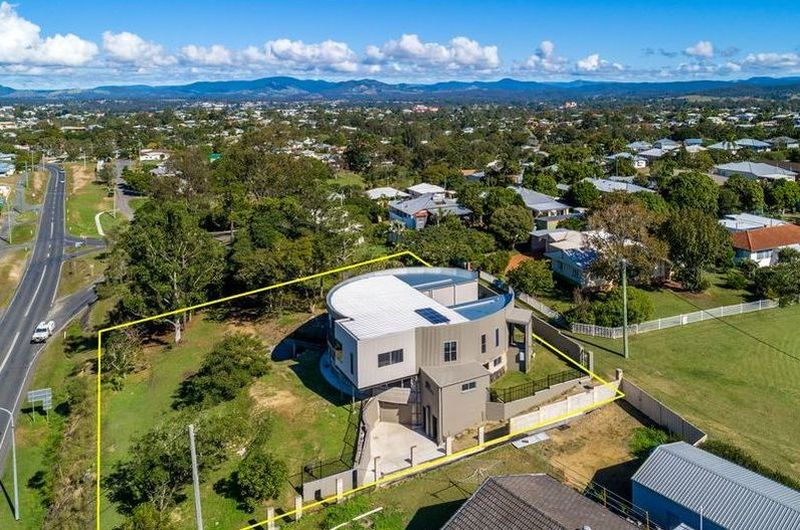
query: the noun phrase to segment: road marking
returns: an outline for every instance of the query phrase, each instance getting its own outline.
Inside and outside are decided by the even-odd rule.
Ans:
[[[32,306],[35,301],[47,271],[47,266],[46,264],[34,293],[28,305],[24,316],[27,317]]]
[[[51,239],[53,237],[54,229],[54,221],[51,220],[50,229],[50,235]]]
[[[14,337],[10,347],[7,352],[2,364],[0,364],[0,372],[1,374],[16,344],[20,334],[19,330]]]

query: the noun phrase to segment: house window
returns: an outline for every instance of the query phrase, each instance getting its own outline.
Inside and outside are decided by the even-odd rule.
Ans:
[[[492,363],[493,367],[495,367],[501,364],[502,364],[502,356],[495,358]]]
[[[477,383],[474,381],[470,381],[470,382],[462,384],[461,387],[461,391],[464,392],[468,392],[473,390],[477,388]]]
[[[481,337],[481,354],[486,353],[487,349],[487,339],[486,334],[482,334]]]
[[[355,355],[352,351],[349,355],[349,366],[351,374],[354,375],[354,361]]]
[[[448,362],[457,361],[457,341],[445,341],[444,344],[444,361]]]
[[[500,345],[500,332],[499,328],[496,328],[495,331],[495,347],[499,347]]]
[[[383,367],[403,362],[403,349],[399,349],[388,352],[382,353],[378,355],[378,367]]]

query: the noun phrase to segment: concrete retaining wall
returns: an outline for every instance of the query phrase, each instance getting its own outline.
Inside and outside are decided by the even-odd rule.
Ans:
[[[623,399],[655,423],[690,444],[697,445],[703,442],[707,437],[706,433],[690,422],[682,417],[658,400],[629,380],[623,379],[620,389],[626,395]]]
[[[577,342],[570,338],[565,336],[556,328],[537,316],[533,315],[532,322],[533,332],[572,359],[586,367],[590,370],[593,370],[593,356],[591,351],[585,349]]]
[[[558,402],[543,406],[536,411],[510,418],[509,429],[511,433],[524,432],[528,430],[533,430],[542,423],[573,413],[580,414],[578,411],[597,403],[613,398],[619,385],[620,381],[614,381],[608,385],[598,386],[585,392],[571,396]]]
[[[342,491],[349,491],[356,487],[358,483],[357,474],[357,469],[350,469],[339,473],[312,481],[307,482],[302,485],[302,495],[304,503],[329,497],[337,494],[337,480],[342,478],[343,486]]]
[[[554,385],[547,389],[536,393],[532,396],[507,403],[486,402],[486,419],[489,421],[505,421],[514,416],[548,401],[575,386],[586,384],[591,380],[589,376],[583,378],[577,379]]]

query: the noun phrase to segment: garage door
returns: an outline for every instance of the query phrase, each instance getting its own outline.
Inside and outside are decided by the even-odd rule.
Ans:
[[[398,423],[409,425],[411,424],[411,408],[409,405],[389,403],[380,403],[380,420],[385,422]]]

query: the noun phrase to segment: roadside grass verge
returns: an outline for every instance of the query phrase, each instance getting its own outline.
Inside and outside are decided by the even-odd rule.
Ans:
[[[56,298],[60,298],[72,294],[89,285],[94,281],[103,275],[107,264],[103,261],[104,251],[98,251],[79,256],[65,261],[62,266],[58,290]]]
[[[0,308],[5,308],[9,303],[24,272],[29,252],[23,248],[18,250],[6,251],[0,255],[0,284],[3,288],[0,292]]]
[[[40,204],[43,202],[44,194],[49,175],[49,173],[44,171],[35,171],[30,174],[25,192],[25,199],[26,203],[31,205]]]
[[[66,202],[67,216],[67,232],[73,236],[82,237],[98,237],[95,221],[95,215],[100,212],[112,209],[113,197],[108,197],[106,186],[95,182],[94,177],[93,164],[87,164],[85,171],[81,163],[65,164],[67,178],[67,197]]]
[[[13,225],[11,235],[12,243],[15,245],[30,243],[34,240],[39,221],[39,217],[37,211],[30,211],[28,212],[18,214]]]
[[[716,438],[731,442],[744,448],[764,464],[800,478],[800,448],[796,442],[800,435],[800,424],[797,420],[797,405],[800,401],[800,335],[796,332],[800,319],[800,305],[790,307],[763,311],[637,335],[630,338],[630,359],[621,358],[622,341],[573,335],[595,353],[595,366],[599,374],[611,377],[615,368],[622,368],[627,376]]]

